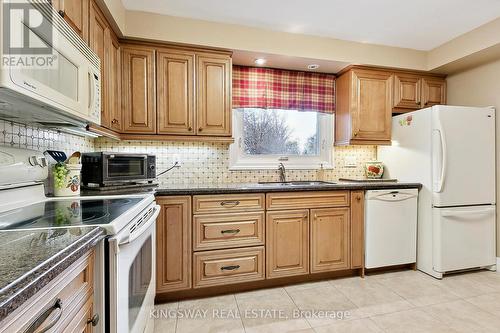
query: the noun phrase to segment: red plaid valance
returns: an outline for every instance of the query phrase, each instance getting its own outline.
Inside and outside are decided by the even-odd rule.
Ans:
[[[306,111],[314,111],[328,113],[334,113],[335,89],[335,76],[327,74],[253,67],[237,66],[233,66],[233,88],[232,95],[234,108],[264,108],[287,109]]]

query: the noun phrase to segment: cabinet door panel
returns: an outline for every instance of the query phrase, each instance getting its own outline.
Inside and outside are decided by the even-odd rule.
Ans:
[[[58,0],[53,2],[54,6],[65,20],[85,42],[88,42],[89,34],[89,0]]]
[[[119,42],[111,31],[106,45],[109,51],[108,62],[109,63],[107,72],[109,77],[108,84],[108,113],[109,125],[111,129],[120,132],[122,129],[122,122],[121,87],[121,50]]]
[[[227,56],[217,56],[205,54],[197,55],[197,122],[198,126],[197,135],[218,136],[231,136],[231,58]]]
[[[274,278],[297,275],[307,274],[309,271],[309,210],[292,210],[290,211],[267,212],[266,239],[266,248],[267,254],[266,258],[267,268],[267,278]]]
[[[122,108],[124,121],[123,130],[125,133],[148,134],[156,133],[155,91],[155,69],[154,49],[140,46],[127,46],[122,46],[122,83],[123,104]]]
[[[157,106],[158,124],[158,133],[165,134],[195,135],[194,124],[194,53],[169,50],[160,50],[157,55],[157,88],[158,102]]]
[[[364,191],[351,191],[351,218],[350,222],[351,230],[351,268],[362,268],[364,265]]]
[[[360,140],[391,140],[392,96],[392,74],[386,72],[362,70],[356,70],[352,72],[352,87],[353,91],[352,98],[352,133],[353,139]]]
[[[187,196],[177,197],[157,198],[157,202],[161,205],[161,212],[156,225],[157,250],[156,257],[157,268],[156,287],[157,293],[167,292],[187,289],[191,288],[191,264],[192,260],[191,231],[191,197]]]
[[[394,108],[409,109],[420,109],[421,101],[421,79],[417,75],[405,74],[398,74],[400,73],[394,75],[394,99],[393,106]]]
[[[422,107],[429,107],[435,105],[442,105],[446,104],[446,81],[443,79],[432,77],[424,77],[422,80]]]
[[[311,273],[330,271],[349,268],[349,247],[350,243],[349,238],[349,208],[329,208],[325,209],[315,209],[311,210]]]

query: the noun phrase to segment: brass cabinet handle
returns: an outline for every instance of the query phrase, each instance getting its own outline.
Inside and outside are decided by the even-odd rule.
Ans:
[[[58,298],[55,301],[53,305],[48,308],[43,312],[29,325],[27,329],[25,329],[24,333],[29,333],[36,332],[41,333],[49,331],[61,318],[63,311],[62,304],[62,300]],[[40,327],[48,317],[57,309],[58,313],[56,317],[44,327]]]
[[[117,124],[119,121],[115,118],[114,118],[111,123],[113,124]]]
[[[229,229],[225,230],[221,230],[221,234],[236,234],[240,232],[240,229]]]
[[[359,195],[355,197],[357,198],[356,199],[358,202],[361,201],[361,196]]]
[[[200,132],[202,132],[203,128],[200,127],[198,130]]]
[[[240,203],[240,201],[236,200],[232,201],[223,201],[219,204],[222,206],[226,206],[231,205],[234,207],[234,206],[238,206]]]
[[[231,265],[229,266],[223,266],[219,269],[222,271],[228,270],[229,271],[236,270],[240,268],[240,265]]]
[[[359,131],[360,130],[356,130],[353,135],[355,137],[358,135]]]
[[[190,131],[192,131],[192,127],[188,127],[188,131],[192,132]]]
[[[91,318],[87,320],[87,324],[92,324],[93,327],[97,326],[98,322],[99,322],[100,318],[98,314],[94,314]]]

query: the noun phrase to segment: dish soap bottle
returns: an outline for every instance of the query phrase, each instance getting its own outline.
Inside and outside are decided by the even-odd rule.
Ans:
[[[317,180],[320,181],[325,181],[325,171],[323,167],[323,164],[321,164],[320,167],[320,169],[318,169],[317,174]]]

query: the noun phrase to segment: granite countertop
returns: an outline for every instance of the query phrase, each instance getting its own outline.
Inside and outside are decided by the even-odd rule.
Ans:
[[[33,296],[48,283],[78,259],[83,254],[96,245],[105,235],[104,230],[98,227],[75,227],[44,230],[18,231],[6,231],[0,232],[0,322],[12,312]]]
[[[419,183],[401,182],[378,182],[368,181],[364,182],[356,181],[337,181],[328,184],[316,185],[302,185],[286,186],[275,183],[276,184],[269,183],[265,184],[253,183],[233,183],[211,184],[177,185],[160,186],[156,191],[156,196],[169,195],[183,195],[206,194],[220,194],[243,193],[256,193],[279,192],[302,191],[317,191],[340,190],[361,190],[384,189],[420,188],[423,186]]]

